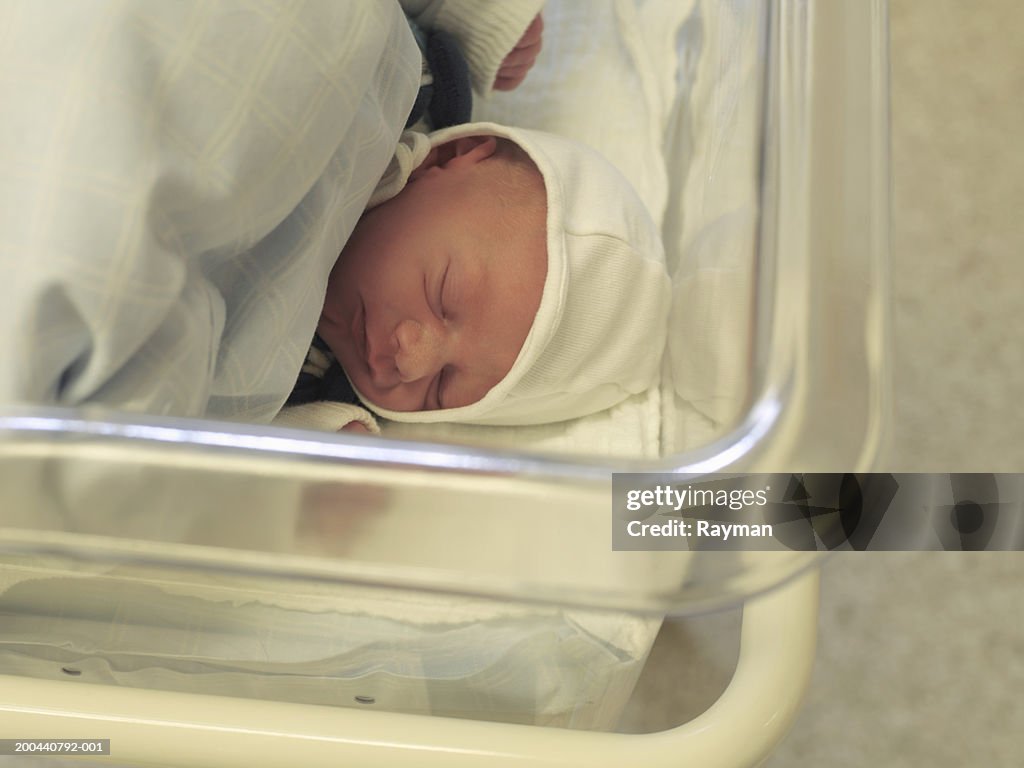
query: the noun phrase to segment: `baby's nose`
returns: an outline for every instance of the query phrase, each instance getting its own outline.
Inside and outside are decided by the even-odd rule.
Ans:
[[[395,330],[396,345],[395,364],[402,382],[412,382],[437,373],[442,368],[443,346],[443,339],[439,330],[412,320],[407,319],[400,322]]]

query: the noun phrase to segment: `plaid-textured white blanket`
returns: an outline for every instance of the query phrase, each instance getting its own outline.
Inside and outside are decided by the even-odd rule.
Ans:
[[[282,2],[251,0],[151,2],[11,0],[0,5],[0,222],[0,401],[71,405],[96,403],[149,412],[269,421],[283,403],[295,379],[319,316],[328,273],[388,162],[417,91],[421,57],[398,3]]]

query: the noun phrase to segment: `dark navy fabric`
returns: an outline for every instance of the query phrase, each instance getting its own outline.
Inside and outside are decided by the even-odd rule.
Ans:
[[[349,403],[365,407],[358,398],[342,368],[322,338],[317,334],[313,339],[305,363],[285,405],[298,405],[312,402],[327,401]]]
[[[407,129],[425,117],[433,130],[469,122],[472,110],[472,91],[468,64],[455,38],[444,31],[425,31],[409,19],[410,27],[420,48],[422,57],[421,84],[417,97],[406,124]]]

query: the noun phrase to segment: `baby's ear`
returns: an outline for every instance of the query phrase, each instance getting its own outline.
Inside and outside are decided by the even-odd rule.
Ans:
[[[442,146],[453,146],[453,156],[448,160],[448,164],[473,164],[486,159],[494,155],[497,149],[497,139],[492,136],[466,136],[450,142]]]
[[[453,168],[474,164],[494,155],[497,149],[497,139],[492,136],[465,136],[432,148],[422,163],[410,173],[409,181],[414,181],[424,175],[432,169]]]

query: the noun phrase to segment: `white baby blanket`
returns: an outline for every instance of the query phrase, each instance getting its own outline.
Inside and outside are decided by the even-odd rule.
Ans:
[[[128,3],[100,0],[54,4],[12,0],[0,4],[0,104],[0,275],[0,403],[25,401],[69,405],[90,401],[158,413],[269,421],[292,388],[319,316],[327,275],[387,163],[417,91],[420,55],[397,2],[260,3],[237,0]]]

